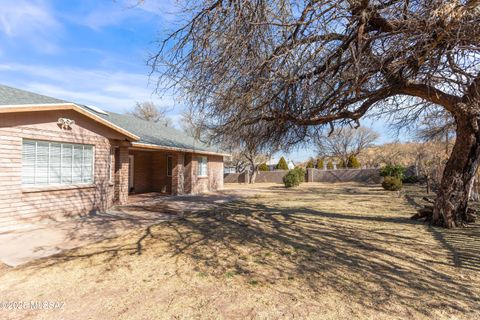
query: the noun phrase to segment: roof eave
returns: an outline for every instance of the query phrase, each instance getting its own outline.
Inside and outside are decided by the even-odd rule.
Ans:
[[[136,142],[132,142],[132,147],[141,149],[160,150],[161,150],[184,152],[201,154],[212,155],[224,156],[226,157],[230,156],[230,154],[224,153],[205,150],[201,150],[189,148],[184,148],[174,147],[164,146],[153,144],[144,143]]]

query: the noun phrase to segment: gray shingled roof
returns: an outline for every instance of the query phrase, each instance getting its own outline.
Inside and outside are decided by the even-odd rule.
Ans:
[[[7,86],[0,84],[0,105],[14,105],[37,104],[46,104],[61,103],[65,103],[66,101],[42,95]]]
[[[145,121],[137,118],[131,115],[119,114],[107,111],[105,115],[93,109],[81,104],[75,103],[75,104],[120,127],[139,137],[140,137],[139,143],[151,144],[163,147],[169,147],[185,149],[190,149],[198,151],[206,151],[218,153],[224,153],[216,148],[208,146],[196,140],[179,130],[156,123]],[[46,96],[3,85],[0,84],[0,106],[5,105],[45,104],[66,103],[74,103]]]
[[[201,151],[208,151],[222,153],[222,151],[208,146],[194,139],[183,132],[174,128],[165,126],[161,124],[156,123],[143,120],[131,115],[108,112],[108,115],[97,114],[108,121],[140,137],[139,143],[151,144],[160,146],[187,149],[191,149]]]

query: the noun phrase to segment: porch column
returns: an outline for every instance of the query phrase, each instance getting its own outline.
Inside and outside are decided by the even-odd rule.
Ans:
[[[185,155],[184,170],[184,193],[187,194],[192,194],[193,192],[193,168],[192,164],[193,160],[192,155],[191,153],[186,153]]]
[[[178,153],[174,159],[172,174],[172,195],[181,195],[185,193],[185,153]]]
[[[125,146],[121,146],[116,149],[115,156],[115,188],[114,186],[115,194],[115,198],[118,202],[118,204],[126,204],[128,199],[128,188],[129,166],[129,148]]]

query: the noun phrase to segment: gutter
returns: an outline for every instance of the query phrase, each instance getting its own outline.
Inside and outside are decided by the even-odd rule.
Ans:
[[[173,147],[163,146],[152,144],[143,143],[137,142],[132,142],[132,147],[135,148],[141,149],[162,150],[174,151],[183,152],[194,153],[198,154],[215,155],[227,157],[230,156],[230,155],[231,154],[218,152],[201,150],[185,148]]]

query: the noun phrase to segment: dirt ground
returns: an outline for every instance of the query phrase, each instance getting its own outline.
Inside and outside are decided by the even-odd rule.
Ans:
[[[408,219],[418,204],[421,195],[416,187],[407,188],[406,194],[387,192],[377,186],[350,184],[308,184],[288,190],[278,185],[235,186],[224,194],[243,196],[237,200],[218,203],[216,207],[200,212],[185,214],[184,218],[159,223],[146,228],[138,228],[123,236],[83,247],[13,269],[0,266],[0,319],[307,319],[480,319],[480,225],[458,230],[442,230]],[[50,309],[32,310],[30,302],[51,302]]]

